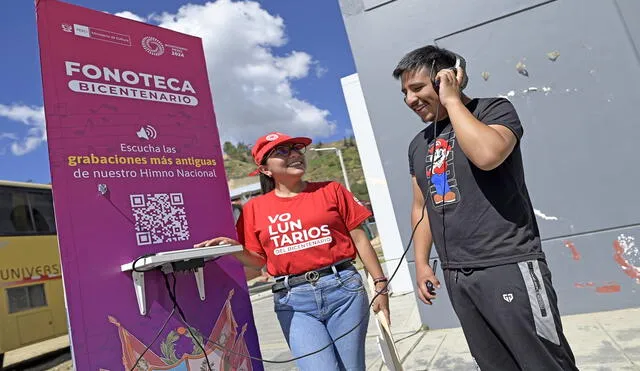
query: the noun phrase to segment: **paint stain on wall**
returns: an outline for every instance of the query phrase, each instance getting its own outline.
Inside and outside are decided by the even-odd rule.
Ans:
[[[562,242],[565,244],[563,245],[569,249],[570,249],[572,256],[573,260],[575,260],[577,261],[581,259],[581,256],[575,245],[572,241],[566,240]]]
[[[529,75],[529,73],[527,69],[525,63],[524,65],[523,61],[519,61],[516,65],[516,69],[518,73],[524,76],[528,77]]]
[[[544,220],[553,221],[558,221],[559,219],[558,217],[547,215],[541,211],[537,209],[534,208],[534,214]]]
[[[588,283],[576,283],[573,285],[577,288],[580,288],[591,287],[595,286],[595,283],[591,282],[586,282]]]
[[[626,275],[636,280],[636,283],[640,284],[640,249],[635,244],[635,237],[622,234],[620,234],[613,244],[614,252],[614,259]]]
[[[557,51],[550,51],[552,52],[547,53],[547,58],[552,61],[555,62],[557,60],[560,55],[561,54]]]
[[[621,287],[619,284],[615,283],[610,283],[605,285],[596,287],[596,292],[599,293],[617,293],[621,291]]]
[[[621,291],[621,285],[615,282],[608,282],[602,285],[596,286],[594,282],[588,282],[586,283],[574,283],[574,287],[579,289],[586,288],[591,288],[591,289],[595,288],[595,292],[599,294],[604,294],[617,293]]]

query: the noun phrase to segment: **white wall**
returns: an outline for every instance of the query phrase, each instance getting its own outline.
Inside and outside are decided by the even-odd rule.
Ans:
[[[341,79],[341,83],[357,145],[370,198],[376,222],[386,263],[385,271],[389,277],[400,263],[398,272],[389,286],[394,293],[399,294],[413,291],[412,277],[410,273],[406,259],[400,260],[404,250],[388,187],[366,105],[357,74],[352,74]]]

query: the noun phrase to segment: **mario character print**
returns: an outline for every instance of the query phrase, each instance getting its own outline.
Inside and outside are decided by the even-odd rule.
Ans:
[[[457,187],[457,183],[455,177],[453,159],[454,133],[449,140],[439,137],[429,147],[426,160],[427,164],[426,173],[431,182],[430,192],[434,206],[437,207],[447,204],[459,202],[460,196]]]

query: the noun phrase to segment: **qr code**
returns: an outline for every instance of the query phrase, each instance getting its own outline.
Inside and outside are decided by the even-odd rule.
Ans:
[[[136,194],[130,195],[131,206],[135,221],[136,240],[138,246],[156,244],[170,242],[187,241],[190,236],[189,229],[184,206],[184,202],[182,193],[159,193],[157,194]]]

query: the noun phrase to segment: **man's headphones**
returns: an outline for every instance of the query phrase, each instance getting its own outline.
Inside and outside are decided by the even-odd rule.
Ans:
[[[454,56],[456,61],[454,66],[449,68],[457,73],[457,67],[461,67],[463,71],[463,79],[460,87],[461,91],[465,89],[468,82],[468,77],[466,69],[466,60],[461,56],[455,53],[449,52]],[[432,63],[431,73],[433,78],[431,78],[434,89],[438,92],[439,85],[439,81],[434,80],[436,74],[434,70],[435,64],[435,58]]]

